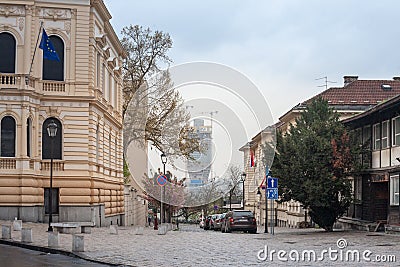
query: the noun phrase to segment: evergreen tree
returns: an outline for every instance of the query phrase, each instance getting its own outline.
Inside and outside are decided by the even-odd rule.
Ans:
[[[332,231],[335,222],[348,208],[352,200],[351,186],[348,177],[355,169],[355,158],[350,147],[349,136],[339,118],[338,114],[321,98],[317,98],[310,103],[300,117],[287,133],[278,133],[275,159],[273,167],[274,175],[280,178],[279,186],[281,201],[288,201],[292,199],[298,201],[310,211],[311,219],[321,227],[328,231]]]

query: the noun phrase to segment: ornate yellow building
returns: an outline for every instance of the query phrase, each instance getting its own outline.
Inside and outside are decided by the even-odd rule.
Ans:
[[[54,158],[52,199],[53,221],[92,221],[97,225],[122,224],[124,220],[124,199],[122,141],[122,86],[121,69],[122,61],[126,55],[109,21],[111,17],[102,0],[64,0],[19,1],[5,0],[0,3],[0,200],[0,219],[13,219],[17,217],[25,221],[43,222],[48,221],[50,182],[50,158]],[[43,59],[43,51],[39,48],[41,25],[44,27],[60,59],[60,62]],[[57,126],[57,137],[50,138],[46,129],[50,122],[55,122]]]

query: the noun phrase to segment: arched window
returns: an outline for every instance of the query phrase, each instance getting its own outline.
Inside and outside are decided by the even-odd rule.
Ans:
[[[1,149],[0,156],[3,157],[15,157],[15,153],[16,127],[16,123],[14,118],[10,116],[5,116],[1,121]]]
[[[43,124],[42,131],[42,159],[62,159],[62,125],[60,121],[57,119],[52,117],[47,119],[46,119]],[[53,122],[57,125],[57,129],[56,136],[54,137],[50,137],[48,133],[47,126],[48,128],[49,123]],[[51,142],[53,142],[53,151],[51,151]]]
[[[43,58],[43,80],[47,80],[64,81],[64,44],[61,38],[60,38],[56,36],[50,36],[49,38],[53,45],[56,51],[58,56],[60,59],[60,61],[51,60]]]
[[[32,133],[31,128],[32,122],[31,118],[28,118],[26,124],[26,133],[27,141],[26,139],[27,143],[26,141],[27,147],[27,156],[30,157],[31,155],[31,135]]]
[[[15,68],[16,48],[16,42],[14,36],[8,33],[0,33],[0,73],[15,73]]]

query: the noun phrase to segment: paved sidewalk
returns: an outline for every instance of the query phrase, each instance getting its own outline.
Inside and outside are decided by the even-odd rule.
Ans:
[[[337,232],[327,233],[319,229],[298,229],[276,228],[275,236],[262,233],[263,229],[259,228],[259,234],[249,234],[237,233],[225,234],[214,231],[205,231],[196,225],[181,225],[179,231],[171,231],[164,235],[158,235],[156,231],[151,228],[145,228],[143,235],[135,235],[135,227],[119,227],[118,235],[110,234],[109,228],[92,228],[92,234],[84,234],[85,251],[80,256],[100,262],[124,266],[256,266],[262,266],[271,265],[270,259],[264,261],[257,258],[258,252],[268,246],[269,251],[276,250],[315,250],[320,251],[330,247],[337,250],[337,240],[343,238],[347,241],[347,249],[356,249],[362,251],[369,249],[376,255],[395,255],[397,262],[386,263],[364,262],[353,262],[349,264],[342,261],[304,262],[278,261],[276,254],[272,266],[286,266],[290,265],[303,266],[400,266],[400,236],[381,233],[355,232]],[[47,224],[31,223],[24,223],[23,228],[33,228],[33,241],[32,245],[47,248]],[[59,234],[60,250],[69,253],[72,249],[72,234]],[[12,230],[12,241],[19,244],[21,238],[21,232]],[[0,224],[13,224],[8,221],[0,221]]]

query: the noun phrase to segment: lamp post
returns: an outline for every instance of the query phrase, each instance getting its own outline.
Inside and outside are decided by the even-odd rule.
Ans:
[[[161,204],[160,202],[161,210],[160,219],[161,223],[165,223],[164,212],[163,208],[163,204],[164,190],[164,186],[162,186],[161,197]],[[166,179],[166,168],[165,166],[167,162],[167,157],[163,152],[161,155],[161,161],[163,164],[163,174]]]
[[[264,233],[268,233],[268,224],[267,226],[268,218],[268,206],[267,197],[265,193],[265,226]],[[260,187],[258,187],[257,195],[260,195],[260,199],[261,198],[261,194]],[[260,218],[261,216],[261,207],[260,209]]]
[[[53,168],[53,149],[54,137],[56,136],[57,132],[57,124],[56,124],[53,119],[47,126],[47,131],[48,135],[51,139],[50,146],[50,157],[51,161],[50,168],[50,181],[49,200],[49,217],[48,232],[52,232],[53,230],[52,225],[51,227],[52,219],[52,211],[53,213],[52,206],[52,188]]]
[[[242,177],[241,181],[243,184],[243,186],[242,191],[243,189],[242,195],[243,193],[242,198],[243,206],[243,210],[245,210],[245,187],[246,173],[242,173]]]

